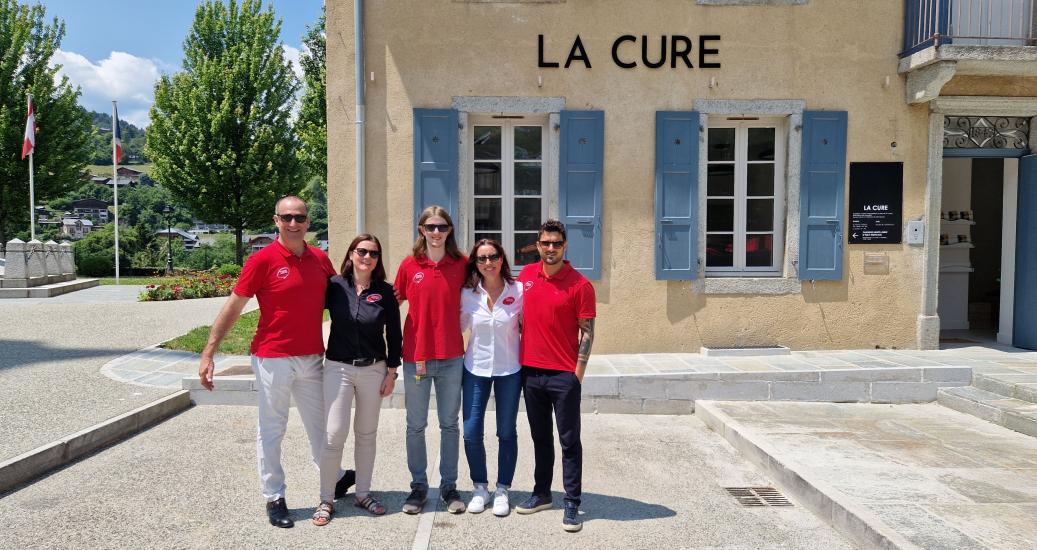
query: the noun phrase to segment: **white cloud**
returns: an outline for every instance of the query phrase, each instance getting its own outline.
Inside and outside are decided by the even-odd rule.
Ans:
[[[281,44],[284,51],[285,59],[290,62],[292,70],[300,81],[303,79],[304,73],[300,60],[303,51],[299,49],[286,44]]]
[[[153,101],[154,85],[160,75],[156,61],[113,50],[107,59],[94,63],[78,53],[57,50],[51,60],[52,65],[61,65],[57,78],[67,75],[72,85],[81,87],[82,95],[79,102],[87,109],[107,113],[111,113],[111,100],[119,100],[120,118],[140,127],[146,126],[149,122],[149,110]]]

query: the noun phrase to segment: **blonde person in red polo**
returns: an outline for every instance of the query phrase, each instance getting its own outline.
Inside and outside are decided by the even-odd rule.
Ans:
[[[269,520],[273,526],[285,528],[294,526],[285,502],[285,475],[281,463],[281,445],[288,420],[290,397],[294,399],[308,436],[313,461],[317,466],[325,443],[325,423],[322,367],[324,348],[321,326],[328,279],[336,272],[325,253],[305,242],[305,233],[309,225],[306,205],[299,197],[289,196],[276,202],[274,220],[278,230],[278,238],[265,248],[251,255],[245,264],[234,290],[214,322],[200,361],[199,374],[203,387],[213,389],[214,356],[224,338],[251,297],[255,296],[259,302],[260,318],[256,334],[251,345],[252,365],[259,387],[257,445],[258,468]]]
[[[563,529],[569,532],[579,531],[582,527],[579,511],[582,489],[582,452],[580,407],[582,382],[593,342],[594,320],[596,315],[595,292],[590,282],[563,259],[566,248],[566,229],[558,220],[548,220],[540,228],[536,247],[542,261],[525,266],[517,279],[523,284],[523,322],[520,352],[524,401],[535,453],[534,488],[529,498],[515,508],[519,514],[529,514],[552,507],[551,486],[554,467],[554,442],[552,412],[556,421],[561,449],[565,508],[563,516]]]
[[[464,348],[459,322],[461,290],[465,280],[465,257],[458,249],[450,216],[441,206],[429,206],[422,211],[418,221],[418,236],[411,255],[403,260],[397,272],[394,287],[400,300],[410,302],[403,333],[403,360],[407,430],[406,439],[408,466],[412,477],[411,492],[404,503],[403,512],[411,514],[419,513],[427,500],[428,485],[425,434],[431,390],[434,384],[440,431],[440,496],[451,513],[464,513],[465,507],[456,488],[459,448],[458,416],[460,411]]]

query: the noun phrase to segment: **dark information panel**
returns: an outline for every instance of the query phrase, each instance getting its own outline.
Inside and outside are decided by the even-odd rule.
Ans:
[[[849,199],[850,220],[848,240],[849,244],[898,244],[902,242],[903,176],[903,164],[899,162],[859,162],[850,164]]]

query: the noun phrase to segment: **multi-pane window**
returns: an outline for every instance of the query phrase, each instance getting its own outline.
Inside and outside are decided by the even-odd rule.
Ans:
[[[513,266],[521,266],[538,260],[535,244],[537,233],[547,210],[543,195],[544,183],[543,157],[545,138],[544,126],[521,119],[516,120],[487,118],[473,121],[470,143],[472,193],[471,214],[474,242],[483,238],[497,239],[506,250]]]
[[[781,122],[734,117],[715,121],[711,117],[707,134],[706,273],[715,276],[734,275],[780,275],[783,252],[784,208],[784,126]]]

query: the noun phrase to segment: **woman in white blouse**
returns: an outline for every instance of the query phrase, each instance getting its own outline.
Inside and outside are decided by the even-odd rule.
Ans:
[[[482,239],[477,242],[468,257],[466,287],[462,290],[461,309],[461,328],[471,332],[465,356],[462,391],[462,403],[465,451],[474,487],[473,496],[466,509],[472,513],[480,513],[485,509],[489,500],[486,454],[483,440],[485,412],[492,387],[495,398],[496,429],[499,445],[496,489],[493,498],[493,514],[505,517],[510,511],[508,492],[515,472],[518,448],[516,423],[521,387],[519,355],[520,324],[522,307],[522,287],[512,277],[504,249],[496,240]]]

